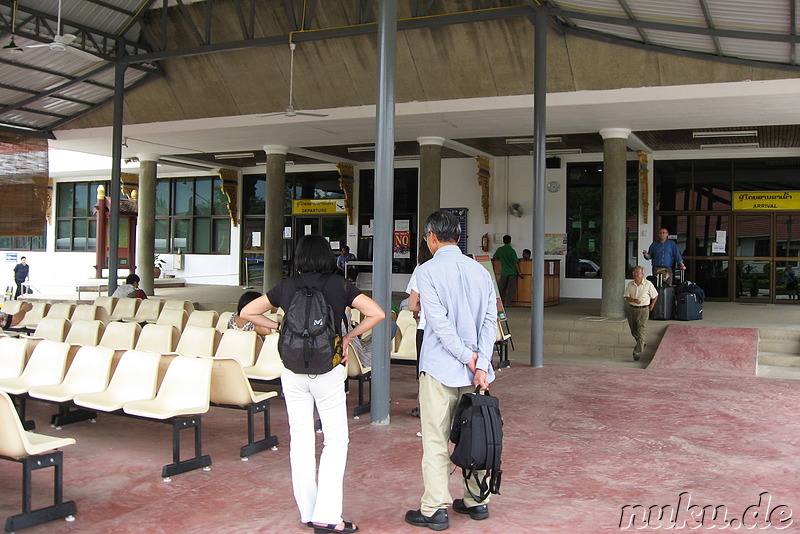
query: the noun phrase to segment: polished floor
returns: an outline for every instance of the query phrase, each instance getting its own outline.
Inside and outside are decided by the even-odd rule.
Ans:
[[[499,372],[491,393],[499,396],[505,423],[502,494],[493,498],[490,519],[481,522],[450,512],[451,531],[470,533],[588,533],[616,531],[630,522],[629,505],[680,508],[679,519],[704,529],[710,525],[711,517],[693,524],[689,505],[725,507],[728,521],[766,508],[774,521],[797,515],[787,532],[800,528],[800,454],[800,381],[761,377],[712,368],[642,368],[641,362],[618,362],[614,366],[560,364],[547,357],[544,368],[530,369],[522,335],[510,367]],[[288,430],[282,400],[272,399],[273,431],[279,438],[278,450],[259,453],[242,463],[237,453],[246,440],[245,413],[216,407],[203,417],[204,452],[212,456],[212,470],[186,473],[165,484],[160,477],[161,466],[171,460],[170,429],[167,425],[113,416],[100,416],[96,424],[78,423],[57,431],[47,426],[52,406],[30,401],[29,408],[41,432],[75,437],[78,444],[65,448],[65,498],[75,500],[79,511],[75,522],[58,521],[28,529],[29,533],[249,533],[310,532],[300,521],[292,498],[288,461]],[[418,507],[421,490],[419,421],[407,414],[415,404],[415,384],[412,367],[393,365],[390,426],[370,425],[369,414],[351,422],[351,439],[345,490],[345,518],[356,522],[365,533],[425,532],[403,522],[405,510]],[[0,464],[0,519],[19,512],[20,465],[2,460]],[[36,505],[46,505],[50,489],[50,473],[35,473]],[[557,313],[592,313],[594,303],[566,303]],[[510,310],[516,333],[523,332],[528,310]],[[731,332],[722,327],[708,342],[711,347],[731,336]],[[452,496],[459,497],[459,472],[452,474]],[[646,526],[638,516],[631,526],[657,527],[655,516]],[[774,311],[785,319],[794,308]],[[347,400],[355,405],[355,387]],[[738,312],[723,322],[732,323]]]

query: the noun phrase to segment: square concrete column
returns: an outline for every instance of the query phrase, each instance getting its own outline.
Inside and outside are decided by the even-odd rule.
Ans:
[[[424,233],[424,224],[428,215],[440,209],[441,187],[441,152],[445,138],[439,137],[417,137],[420,145],[420,161],[418,203],[418,222],[415,249]]]
[[[600,131],[604,144],[603,180],[602,185],[602,240],[601,259],[602,287],[601,315],[610,318],[624,318],[623,295],[625,284],[625,251],[626,191],[627,139],[632,131],[622,128],[608,128]]]
[[[279,145],[265,145],[264,149],[267,155],[266,170],[265,199],[265,221],[263,242],[264,246],[264,259],[263,290],[264,294],[282,280],[283,268],[282,248],[283,242],[285,172],[286,156],[289,147]]]
[[[148,295],[154,295],[154,259],[156,192],[158,154],[140,154],[138,158],[140,163],[139,184],[137,199],[138,208],[136,238],[136,273],[140,278],[140,288]]]

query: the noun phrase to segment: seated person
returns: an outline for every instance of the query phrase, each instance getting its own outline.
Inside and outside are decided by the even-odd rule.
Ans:
[[[147,299],[145,292],[139,288],[140,278],[138,275],[131,273],[126,278],[126,283],[118,287],[114,293],[110,296],[117,298],[132,298]]]
[[[354,267],[346,268],[347,262],[357,260],[356,256],[350,252],[350,248],[346,245],[341,248],[341,254],[337,257],[336,262],[337,273],[344,276],[346,271],[348,280],[355,281],[357,274],[357,268]]]
[[[240,317],[240,314],[243,308],[252,301],[262,296],[261,293],[254,291],[247,291],[239,299],[236,313],[232,315],[228,323],[228,329],[247,331],[253,331],[262,336],[271,334],[273,330],[269,328],[258,326],[251,322],[245,320]]]
[[[0,310],[0,329],[4,329],[14,327],[20,323],[24,318],[27,312],[31,310],[33,306],[28,302],[23,302],[17,312],[13,314],[6,313]]]
[[[532,256],[531,250],[527,249],[524,249],[522,253],[522,260],[531,260],[531,256]]]

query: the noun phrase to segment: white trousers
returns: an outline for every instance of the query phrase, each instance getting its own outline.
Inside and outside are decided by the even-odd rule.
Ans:
[[[313,375],[297,374],[285,369],[281,376],[290,429],[290,461],[294,496],[300,512],[301,521],[334,524],[342,523],[343,479],[349,442],[348,423],[344,385],[346,378],[346,367],[341,365],[323,375]],[[321,421],[324,435],[324,442],[317,473],[314,408],[315,404]]]

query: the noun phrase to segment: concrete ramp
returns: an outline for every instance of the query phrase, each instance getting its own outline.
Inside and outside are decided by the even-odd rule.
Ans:
[[[717,372],[751,377],[756,375],[758,354],[759,330],[752,328],[707,327],[679,324],[670,324],[667,329],[648,369],[695,370]]]

